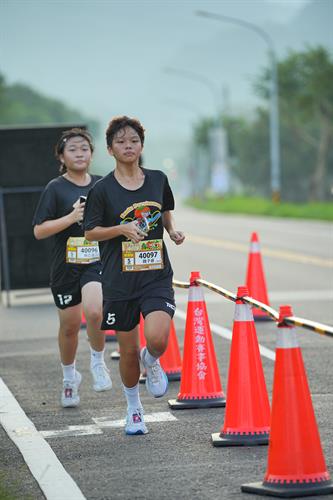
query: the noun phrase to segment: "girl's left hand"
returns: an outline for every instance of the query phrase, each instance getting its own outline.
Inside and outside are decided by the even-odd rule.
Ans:
[[[177,245],[178,245],[182,244],[185,238],[185,236],[183,232],[179,231],[170,231],[169,235],[171,240]]]

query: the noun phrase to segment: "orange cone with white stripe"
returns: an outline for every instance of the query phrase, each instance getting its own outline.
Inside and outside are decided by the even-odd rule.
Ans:
[[[140,313],[139,333],[139,350],[141,351],[142,348],[146,346],[146,339],[144,333],[144,319],[142,315]],[[144,383],[146,382],[146,371],[143,367],[141,374],[140,373],[139,383],[143,384]]]
[[[271,428],[269,445],[267,470],[262,483],[244,484],[241,488],[243,492],[280,497],[291,497],[323,495],[333,493],[333,485],[326,467],[312,403],[301,351],[294,327],[285,324],[283,319],[294,315],[290,306],[281,306],[278,327],[273,389]]]
[[[214,446],[235,446],[264,445],[268,443],[270,424],[270,407],[260,355],[258,342],[251,308],[248,303],[243,303],[240,298],[249,295],[247,287],[242,286],[237,289],[237,297],[241,297],[236,300],[229,367],[226,408],[224,424],[220,433],[212,433],[212,441]]]
[[[116,342],[117,340],[116,334],[115,330],[106,330],[105,332],[104,330],[105,337],[105,341],[108,342]]]
[[[85,316],[82,308],[81,321],[81,328],[86,328],[87,325]]]
[[[269,302],[261,255],[259,240],[256,232],[253,232],[251,238],[246,277],[246,285],[249,291],[249,295],[253,298],[269,306]],[[254,306],[252,312],[253,312],[254,320],[271,320],[271,317],[264,311]]]
[[[225,406],[225,398],[222,388],[209,322],[203,291],[196,281],[200,276],[200,272],[191,272],[185,332],[184,350],[180,389],[176,400],[169,400],[169,406],[174,409],[213,407]]]
[[[167,349],[160,358],[160,363],[163,369],[167,376],[169,381],[179,381],[181,377],[181,370],[182,366],[181,361],[181,356],[176,333],[174,323],[172,320],[170,326],[170,331]]]

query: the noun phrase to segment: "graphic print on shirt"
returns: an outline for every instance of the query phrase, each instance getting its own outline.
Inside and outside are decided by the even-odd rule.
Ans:
[[[122,243],[122,270],[125,272],[133,272],[163,269],[164,265],[163,258],[163,244],[162,239],[149,239],[136,243],[128,241]],[[136,221],[141,230],[147,234],[152,230],[157,227],[159,219],[161,218],[161,204],[153,201],[145,201],[133,204],[120,214],[121,224],[124,224]]]
[[[159,220],[161,216],[161,206],[159,203],[152,201],[143,201],[145,202],[136,203],[127,208],[120,216],[122,220],[121,223],[122,224],[128,223],[136,220],[140,229],[147,233],[156,227]]]

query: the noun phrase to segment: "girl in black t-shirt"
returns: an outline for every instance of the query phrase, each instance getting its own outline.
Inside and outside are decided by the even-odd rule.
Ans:
[[[78,390],[81,380],[81,374],[75,369],[75,359],[82,313],[82,303],[87,323],[87,331],[90,343],[91,355],[90,367],[93,379],[93,389],[98,392],[110,389],[112,385],[109,372],[104,363],[104,354],[105,336],[100,330],[102,310],[101,268],[98,242],[85,241],[82,223],[85,201],[89,191],[100,177],[88,174],[88,170],[93,151],[93,144],[90,136],[85,130],[76,128],[64,132],[56,146],[56,156],[61,162],[60,176],[50,181],[43,191],[33,219],[34,235],[38,240],[54,236],[54,243],[50,276],[50,283],[60,322],[58,338],[63,375],[63,387],[61,397],[62,407],[76,407],[80,401]]]
[[[159,358],[167,347],[171,319],[175,310],[174,294],[172,286],[172,270],[163,238],[164,228],[168,232],[171,239],[178,245],[184,241],[183,233],[175,229],[171,212],[174,208],[174,199],[166,175],[160,171],[143,169],[139,163],[144,141],[144,130],[139,121],[124,116],[112,119],[106,132],[108,151],[116,160],[116,168],[96,184],[89,193],[85,209],[84,225],[86,238],[103,242],[101,258],[103,267],[102,283],[104,304],[102,329],[112,328],[116,330],[120,351],[120,373],[128,406],[125,430],[126,434],[144,434],[148,432],[144,422],[142,405],[140,400],[138,380],[140,374],[138,328],[141,313],[144,318],[144,331],[146,339],[146,347],[141,350],[140,358],[147,372],[146,385],[148,392],[155,397],[161,397],[166,393],[168,384],[167,378],[159,363]]]

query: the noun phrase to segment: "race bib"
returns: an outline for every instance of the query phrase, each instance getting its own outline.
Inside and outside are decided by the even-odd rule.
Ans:
[[[156,240],[148,240],[137,243],[133,243],[129,241],[122,242],[122,271],[129,272],[146,271],[160,269],[164,269],[163,254],[163,242],[161,238]]]
[[[85,264],[89,264],[100,260],[99,246],[97,241],[89,241],[82,237],[71,237],[67,239],[66,248],[66,263]]]

